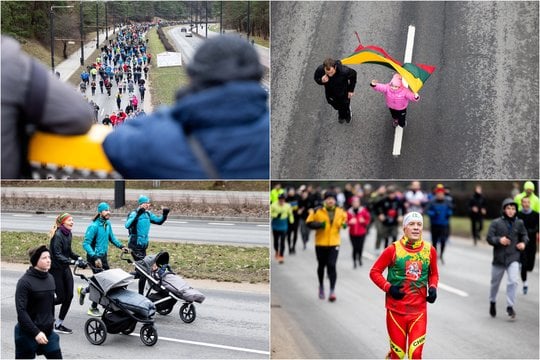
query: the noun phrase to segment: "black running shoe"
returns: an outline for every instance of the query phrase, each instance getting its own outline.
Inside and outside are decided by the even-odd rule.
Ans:
[[[73,333],[72,329],[70,329],[66,327],[62,324],[58,325],[60,326],[54,326],[55,332],[60,333],[68,334],[72,334]]]
[[[509,306],[507,308],[508,317],[509,316],[511,320],[515,319],[516,315],[515,311],[514,311],[513,307]]]
[[[496,303],[494,302],[490,302],[490,308],[489,312],[492,317],[495,317],[496,315],[496,305],[495,307]]]

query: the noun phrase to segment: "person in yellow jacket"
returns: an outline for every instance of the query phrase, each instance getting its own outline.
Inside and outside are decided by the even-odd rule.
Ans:
[[[317,272],[319,283],[319,299],[325,300],[325,294],[323,282],[324,278],[324,271],[326,266],[330,284],[330,293],[328,299],[331,303],[336,300],[335,290],[335,286],[337,278],[336,265],[339,249],[341,243],[340,230],[346,228],[347,220],[347,215],[344,209],[336,206],[336,194],[332,192],[328,191],[324,194],[324,203],[323,207],[315,210],[311,210],[306,222],[307,227],[315,230],[315,247],[318,264]]]
[[[534,193],[535,189],[535,185],[532,181],[528,181],[524,183],[523,192],[515,196],[514,201],[518,206],[518,211],[522,211],[522,199],[526,197],[530,199],[530,203],[532,211],[540,212],[540,205],[539,198]]]
[[[274,248],[276,252],[276,259],[281,265],[284,261],[285,241],[289,224],[294,224],[294,218],[291,205],[285,201],[285,193],[278,194],[278,200],[270,205],[270,211],[272,222],[271,224],[274,241]]]

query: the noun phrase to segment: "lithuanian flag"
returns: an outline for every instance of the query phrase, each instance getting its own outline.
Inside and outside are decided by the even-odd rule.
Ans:
[[[353,54],[341,60],[342,64],[349,65],[367,63],[372,63],[385,66],[399,73],[407,82],[411,90],[416,93],[420,90],[431,74],[435,71],[435,67],[430,65],[407,63],[404,64],[393,58],[382,48],[375,46],[364,46],[360,44],[355,50]]]

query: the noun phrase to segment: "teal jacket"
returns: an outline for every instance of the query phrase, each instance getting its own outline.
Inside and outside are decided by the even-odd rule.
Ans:
[[[83,246],[89,257],[100,257],[104,256],[108,253],[109,241],[120,249],[123,247],[122,243],[116,238],[112,231],[112,227],[110,221],[106,220],[100,216],[90,224],[86,231],[84,239]]]
[[[129,231],[129,247],[132,248],[136,247],[141,248],[147,248],[149,240],[149,233],[151,224],[155,224],[160,225],[164,223],[167,217],[165,216],[158,216],[150,211],[146,211],[139,216],[137,216],[137,210],[133,210],[129,215],[126,221],[125,226]]]

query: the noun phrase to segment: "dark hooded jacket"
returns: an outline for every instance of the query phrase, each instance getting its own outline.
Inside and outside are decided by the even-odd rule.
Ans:
[[[517,204],[511,199],[507,199],[503,201],[502,208],[503,215],[500,218],[493,220],[489,228],[487,236],[487,242],[494,247],[493,252],[493,259],[492,264],[506,267],[515,261],[520,261],[520,256],[521,252],[516,248],[517,243],[522,242],[526,244],[529,241],[526,229],[522,220],[517,217]],[[504,208],[511,204],[516,205],[516,216],[509,218],[504,214]],[[511,244],[504,246],[500,244],[500,240],[504,235],[511,240]]]
[[[324,85],[326,98],[329,103],[341,102],[348,99],[348,92],[354,92],[357,76],[356,71],[344,65],[342,65],[340,61],[336,61],[336,73],[331,77],[327,83],[322,83],[321,79],[325,74],[324,65],[320,65],[316,70],[314,76],[314,80],[320,85]]]

